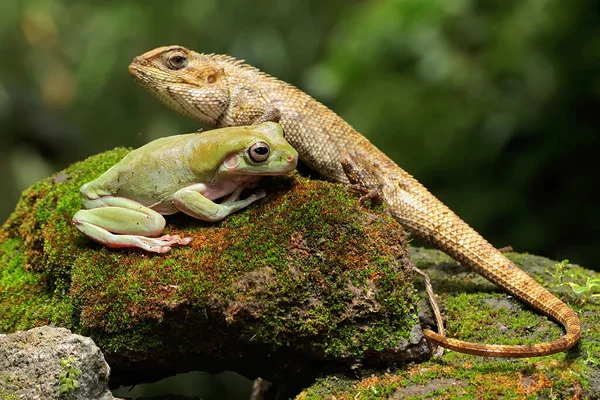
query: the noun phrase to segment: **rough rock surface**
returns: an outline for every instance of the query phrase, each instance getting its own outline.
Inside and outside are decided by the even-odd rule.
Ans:
[[[359,195],[339,185],[292,176],[269,180],[263,186],[270,196],[217,224],[206,224],[183,215],[169,218],[165,233],[193,236],[192,244],[159,256],[136,250],[111,250],[89,241],[72,226],[71,217],[80,207],[79,187],[104,172],[127,153],[127,149],[116,149],[76,164],[28,189],[0,233],[0,329],[9,332],[50,324],[62,326],[95,339],[113,370],[111,385],[145,382],[189,370],[216,372],[228,369],[255,379],[258,375],[273,381],[299,381],[320,372],[349,370],[367,366],[382,366],[427,358],[428,350],[421,333],[416,310],[417,297],[412,286],[412,266],[400,225],[380,210],[365,209],[357,200]]]
[[[68,329],[44,326],[27,331],[4,335],[0,335],[0,399],[50,400],[54,399],[109,400],[114,398],[108,388],[109,374],[110,370],[100,350],[90,338],[72,334]],[[76,381],[75,387],[61,390],[61,386],[66,384],[70,378]]]

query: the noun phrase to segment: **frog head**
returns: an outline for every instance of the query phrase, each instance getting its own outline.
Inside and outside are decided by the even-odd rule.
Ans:
[[[247,127],[244,135],[239,134],[240,127],[237,127],[236,146],[239,150],[231,153],[226,156],[220,167],[219,172],[221,176],[242,175],[284,175],[295,169],[298,161],[298,152],[285,140],[282,127],[274,122],[266,122],[261,124]],[[223,130],[226,135],[226,130],[232,128],[227,128]]]

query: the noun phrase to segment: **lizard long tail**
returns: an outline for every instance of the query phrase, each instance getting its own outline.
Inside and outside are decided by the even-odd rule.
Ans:
[[[420,238],[431,243],[458,261],[469,266],[490,281],[504,288],[510,293],[542,313],[554,319],[565,327],[567,333],[555,341],[531,345],[492,345],[472,343],[447,338],[429,330],[424,331],[425,336],[433,343],[460,352],[491,357],[526,357],[547,355],[567,350],[577,343],[581,335],[581,328],[578,316],[564,303],[540,285],[533,279],[517,267],[413,178],[403,171],[399,174],[395,170],[396,176],[392,184],[384,183],[382,190],[384,199],[390,206],[390,211],[407,229]],[[421,186],[418,191],[418,196],[412,194],[417,185]]]
[[[494,345],[471,343],[445,337],[430,330],[424,330],[424,334],[430,342],[460,352],[491,357],[527,357],[547,355],[567,350],[577,343],[581,335],[581,328],[579,318],[571,309],[516,266],[434,196],[414,178],[381,153],[374,157],[367,157],[359,152],[355,152],[341,162],[342,166],[350,182],[380,194],[393,216],[408,230],[416,236],[434,245],[456,260],[471,267],[482,276],[501,287],[535,309],[557,321],[565,327],[567,333],[556,341],[532,345]]]

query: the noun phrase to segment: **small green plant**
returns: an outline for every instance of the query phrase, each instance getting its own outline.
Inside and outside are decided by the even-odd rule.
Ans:
[[[591,355],[593,354],[590,352],[588,352],[587,355],[587,359],[585,360],[586,364],[590,364],[596,366],[600,366],[600,359]]]
[[[568,274],[569,270],[567,266],[569,261],[568,260],[564,260],[559,263],[555,263],[553,271],[551,268],[546,268],[544,271],[553,277],[552,287],[557,288],[564,286],[569,286],[583,305],[596,298],[600,298],[600,293],[596,293],[600,287],[600,278],[593,278],[580,274]],[[586,282],[583,286],[576,283],[571,281],[565,282],[567,276],[572,279],[586,278]]]
[[[79,382],[75,379],[83,372],[72,364],[79,360],[76,356],[71,356],[60,360],[61,366],[61,372],[59,376],[60,392],[63,393],[71,392],[79,387]]]
[[[563,279],[565,278],[569,261],[566,259],[554,265],[554,272],[552,272],[550,268],[545,268],[545,272],[552,276],[554,278],[554,282],[552,284],[555,289],[563,285]]]
[[[581,300],[584,305],[591,300],[596,298],[600,298],[600,293],[593,293],[597,291],[595,288],[600,288],[600,278],[593,278],[587,277],[585,285],[580,285],[576,283],[572,282],[565,283],[570,286],[574,293],[581,296]]]

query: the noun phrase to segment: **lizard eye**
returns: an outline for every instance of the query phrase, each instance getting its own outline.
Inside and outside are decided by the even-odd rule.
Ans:
[[[217,78],[217,74],[215,73],[211,73],[213,74],[208,75],[206,79],[206,81],[208,84],[212,84],[216,82]]]
[[[167,65],[170,69],[177,70],[184,68],[187,64],[188,60],[186,54],[180,51],[178,51],[170,54],[167,60]]]
[[[262,142],[258,142],[250,147],[249,151],[249,155],[251,159],[255,162],[259,163],[263,162],[267,160],[270,154],[270,149],[267,143]]]

